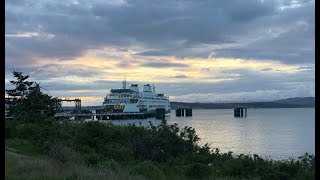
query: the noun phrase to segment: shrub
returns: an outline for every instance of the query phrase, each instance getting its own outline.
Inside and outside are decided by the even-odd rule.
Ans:
[[[84,161],[87,166],[95,166],[102,161],[102,157],[95,153],[90,153],[92,154],[88,154],[84,156]]]
[[[141,175],[148,178],[149,179],[165,179],[163,172],[157,167],[156,166],[152,164],[153,163],[149,161],[145,161],[143,162],[133,166],[130,170],[129,168],[129,173],[132,174],[137,175]]]
[[[17,133],[16,127],[18,123],[16,120],[6,120],[5,125],[5,138],[12,138],[16,137],[16,131]]]
[[[193,163],[189,165],[188,166],[186,169],[185,175],[188,177],[195,178],[202,178],[207,177],[213,173],[212,168],[207,165],[204,165],[200,163]]]
[[[50,157],[54,159],[63,163],[65,163],[70,160],[71,160],[74,155],[74,153],[72,149],[61,144],[57,144],[55,145],[50,149],[49,153],[49,157]]]

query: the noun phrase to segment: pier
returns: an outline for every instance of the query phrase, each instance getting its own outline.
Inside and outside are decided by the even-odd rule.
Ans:
[[[180,117],[181,116],[192,116],[192,108],[177,108],[176,111],[176,116]]]
[[[94,113],[88,110],[83,110],[78,113],[70,112],[64,112],[56,113],[54,116],[55,118],[60,119],[72,118],[73,117],[76,119],[83,118],[95,120],[111,120],[130,119],[145,119],[150,117],[154,117],[157,119],[161,119],[161,120],[165,119],[165,116],[166,112],[165,108],[158,108],[154,111],[149,113],[141,112],[129,112],[125,113],[121,112],[105,112],[104,109],[99,109],[95,110],[96,112]]]
[[[149,114],[141,113],[58,113],[54,115],[54,117],[59,118],[69,118],[73,117],[77,118],[81,118],[85,117],[90,118],[93,120],[95,119],[100,120],[106,120],[125,119],[137,119],[137,118],[141,119],[145,119],[150,116],[147,115]],[[95,117],[97,118],[94,118]]]
[[[243,106],[234,108],[234,117],[247,117],[247,107],[241,107]]]

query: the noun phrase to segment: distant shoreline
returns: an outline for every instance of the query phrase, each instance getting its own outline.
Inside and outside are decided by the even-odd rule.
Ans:
[[[313,97],[296,97],[294,98],[280,99],[280,100],[268,102],[249,102],[245,103],[241,102],[225,103],[196,103],[176,102],[171,102],[171,108],[174,109],[178,107],[190,107],[196,109],[232,109],[238,106],[244,106],[251,109],[264,108],[314,108],[315,106],[315,98]]]
[[[313,107],[247,107],[247,109],[284,109],[291,108],[291,109],[295,108],[299,109],[297,108],[315,108]],[[200,108],[196,107],[192,109],[201,110],[206,110],[221,109],[235,109],[230,107],[231,108]],[[175,110],[177,108],[171,108],[171,110]]]
[[[200,103],[174,102],[170,102],[171,106],[171,110],[179,107],[189,107],[195,109],[232,109],[238,106],[244,106],[250,109],[272,108],[314,108],[315,106],[315,98],[313,97],[297,97],[295,98],[291,98],[283,99],[275,101],[267,102],[252,102],[242,103],[238,102],[230,103]],[[82,106],[82,109],[92,110],[100,108],[103,108],[103,106]],[[75,107],[73,107],[63,107],[66,109],[71,109]]]

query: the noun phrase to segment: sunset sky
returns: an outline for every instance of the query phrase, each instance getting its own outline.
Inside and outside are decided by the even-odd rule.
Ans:
[[[314,96],[315,60],[315,8],[314,1],[306,0],[235,0],[231,1],[211,0],[61,0],[7,0],[5,4],[5,77],[6,88],[11,88],[12,70],[17,69],[30,75],[30,80],[40,82],[44,92],[57,97],[82,98],[82,105],[102,105],[103,97],[113,88],[120,88],[125,76],[129,83],[138,83],[141,89],[145,83],[155,84],[157,92],[168,95],[171,101],[196,102],[216,102],[247,101],[269,101],[284,98]]]

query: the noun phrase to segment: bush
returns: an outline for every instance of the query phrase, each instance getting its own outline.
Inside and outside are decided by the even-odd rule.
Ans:
[[[6,120],[5,125],[5,138],[12,138],[16,137],[16,133],[17,131],[16,127],[18,123],[16,120]]]
[[[55,145],[50,149],[49,153],[49,157],[53,158],[54,159],[63,163],[65,163],[73,158],[74,154],[73,150],[72,149],[61,144],[57,144]]]
[[[159,168],[152,164],[153,163],[149,161],[145,161],[143,162],[133,166],[130,170],[129,168],[129,173],[135,175],[141,175],[148,178],[149,179],[165,179],[165,177],[163,173]]]
[[[195,178],[203,178],[207,177],[211,175],[213,171],[212,172],[212,168],[207,165],[204,165],[200,163],[193,163],[189,165],[188,166],[186,169],[185,175],[188,177]]]
[[[91,153],[93,154],[88,154],[84,156],[84,161],[87,166],[95,166],[102,161],[102,157],[95,153]]]

